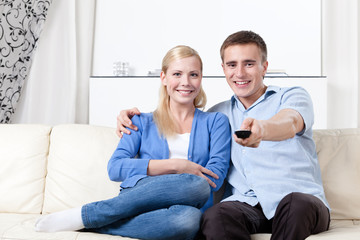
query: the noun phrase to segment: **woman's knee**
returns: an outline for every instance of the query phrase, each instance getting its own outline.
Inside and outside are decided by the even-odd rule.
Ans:
[[[155,199],[159,198],[156,196],[162,196],[172,205],[188,205],[200,208],[204,205],[210,196],[210,186],[204,178],[195,175],[189,174],[169,174],[167,175],[163,175],[145,178],[137,183],[136,187],[132,188],[145,194],[152,195]]]
[[[172,213],[167,222],[167,228],[171,235],[168,239],[193,239],[196,235],[199,230],[200,226],[200,220],[202,214],[200,210],[194,207],[188,206],[176,205],[169,208]]]
[[[185,174],[186,178],[188,178],[189,183],[188,185],[192,191],[196,192],[200,192],[207,196],[208,197],[211,191],[210,188],[210,186],[206,180],[202,177],[195,175],[189,174]]]
[[[183,186],[178,188],[179,191],[178,194],[183,196],[187,198],[191,198],[194,203],[199,201],[200,205],[203,205],[207,201],[210,195],[211,191],[210,187],[206,180],[203,178],[195,175],[189,174],[181,174],[178,176],[181,180],[181,185]],[[192,205],[195,206],[197,205]]]

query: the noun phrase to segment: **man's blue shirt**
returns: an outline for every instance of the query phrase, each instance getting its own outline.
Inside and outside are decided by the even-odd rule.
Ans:
[[[314,122],[314,116],[312,102],[310,97],[306,91],[301,87],[281,88],[274,86],[269,86],[264,94],[251,106],[246,110],[236,96],[232,96],[231,100],[220,103],[211,108],[210,111],[221,112],[227,115],[229,119],[232,132],[239,129],[244,119],[250,117],[259,120],[265,120],[270,118],[283,109],[293,109],[300,113],[305,123],[305,127],[303,131],[299,133],[294,137],[283,141],[262,141],[258,148],[243,147],[232,140],[231,151],[231,164],[228,175],[228,181],[232,187],[232,194],[222,201],[238,201],[245,202],[253,206],[260,203],[266,217],[270,219],[274,216],[276,208],[283,197],[292,192],[299,192],[313,195],[321,199],[329,209],[329,206],[326,200],[322,184],[320,169],[317,158],[315,144],[312,138],[312,126]]]

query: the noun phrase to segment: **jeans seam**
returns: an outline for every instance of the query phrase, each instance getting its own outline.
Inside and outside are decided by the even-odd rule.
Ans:
[[[87,208],[87,207],[85,204],[82,208],[82,215],[83,221],[85,228],[89,229],[90,228],[94,228],[90,221],[88,217]]]

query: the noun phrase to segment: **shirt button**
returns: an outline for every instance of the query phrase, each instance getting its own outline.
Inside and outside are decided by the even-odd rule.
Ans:
[[[244,149],[243,148],[242,153],[245,154],[246,150]]]

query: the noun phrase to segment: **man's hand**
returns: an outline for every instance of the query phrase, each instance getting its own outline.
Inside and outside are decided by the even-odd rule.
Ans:
[[[234,134],[234,138],[235,142],[243,146],[249,147],[253,147],[255,148],[259,146],[261,141],[263,140],[264,134],[264,126],[261,121],[251,118],[246,118],[243,122],[240,128],[240,129],[249,130],[251,131],[251,135],[247,138],[243,139],[239,138]]]
[[[135,108],[124,110],[123,109],[117,117],[117,126],[116,133],[121,139],[123,135],[123,133],[128,134],[132,133],[127,129],[125,128],[127,127],[136,131],[137,131],[137,126],[133,125],[131,120],[130,119],[135,115],[140,115],[140,111],[135,107]]]
[[[271,118],[267,120],[259,120],[251,118],[246,118],[241,125],[240,129],[249,130],[252,132],[249,138],[243,139],[237,138],[234,133],[234,140],[239,144],[243,146],[250,147],[258,147],[261,141],[280,141],[292,138],[298,133],[302,131],[305,126],[304,121],[301,115],[296,111],[292,109],[283,109],[276,114]]]

